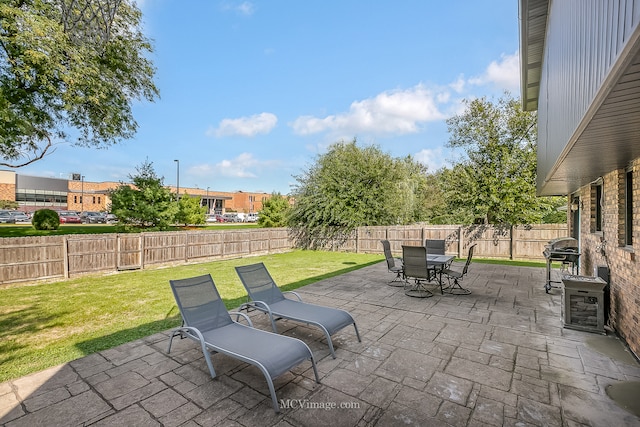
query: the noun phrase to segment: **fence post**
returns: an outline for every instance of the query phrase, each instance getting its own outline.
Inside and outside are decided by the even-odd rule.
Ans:
[[[184,231],[184,240],[184,259],[185,263],[188,262],[189,258],[188,256],[189,240],[189,233],[188,231]]]
[[[65,235],[63,239],[63,272],[64,278],[69,278],[69,260],[68,239],[68,235]]]
[[[514,230],[514,225],[511,225],[510,230],[510,244],[509,255],[509,259],[512,260],[514,259]]]
[[[458,229],[458,258],[462,258],[463,256],[463,246],[464,242],[463,233],[463,228],[461,225]]]

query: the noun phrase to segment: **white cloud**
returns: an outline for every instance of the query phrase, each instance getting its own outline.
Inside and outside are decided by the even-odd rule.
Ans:
[[[237,11],[244,15],[251,15],[253,14],[255,10],[254,6],[251,2],[247,2],[245,1],[236,7]]]
[[[420,84],[410,89],[384,92],[373,98],[353,102],[348,112],[321,118],[310,116],[301,116],[290,124],[296,134],[307,135],[327,131],[350,134],[362,133],[405,134],[419,132],[420,125],[427,122],[443,120],[446,116],[439,111],[438,104],[447,99],[447,95],[442,93],[436,93]]]
[[[512,55],[502,55],[500,61],[492,61],[482,75],[474,78],[469,79],[469,83],[475,85],[483,85],[492,84],[502,89],[518,92],[520,84],[520,73],[519,54],[517,52]]]
[[[249,16],[253,15],[255,11],[255,7],[253,3],[248,1],[245,1],[241,3],[233,2],[225,2],[221,4],[222,10],[231,10],[236,12],[242,15]]]
[[[252,116],[233,119],[223,119],[217,128],[210,127],[206,132],[206,136],[214,136],[218,137],[239,135],[240,136],[252,137],[258,134],[268,134],[276,125],[278,120],[276,115],[264,112]]]
[[[202,164],[189,168],[188,173],[193,176],[210,178],[211,177],[246,178],[257,178],[256,171],[266,168],[277,166],[276,162],[272,161],[262,161],[257,159],[250,153],[243,153],[233,159],[226,159],[214,164]]]
[[[414,158],[419,162],[427,166],[429,172],[434,172],[448,164],[443,153],[442,148],[437,148],[435,149],[424,149],[414,155]]]
[[[450,84],[448,85],[457,93],[461,93],[463,92],[465,88],[466,82],[463,75],[460,75],[457,80]]]

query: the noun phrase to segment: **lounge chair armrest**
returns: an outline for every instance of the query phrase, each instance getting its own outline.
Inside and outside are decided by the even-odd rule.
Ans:
[[[246,307],[252,307],[261,311],[265,312],[271,317],[273,316],[270,308],[269,305],[262,301],[250,301],[252,302],[245,303],[240,306],[240,310],[241,310]]]
[[[238,311],[229,312],[229,314],[233,316],[233,315],[237,316],[235,322],[238,323],[239,323],[239,318],[242,317],[245,319],[250,327],[254,327],[253,326],[252,322],[248,315],[245,314]]]
[[[282,293],[284,294],[282,295],[290,294],[295,295],[298,301],[302,301],[302,299],[298,293],[293,291],[287,291]]]

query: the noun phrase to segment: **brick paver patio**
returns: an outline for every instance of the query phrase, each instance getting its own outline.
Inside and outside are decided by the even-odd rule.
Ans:
[[[640,365],[613,334],[606,336],[562,328],[560,289],[553,289],[549,295],[543,290],[545,270],[541,268],[499,266],[473,263],[464,284],[472,290],[471,296],[438,295],[423,300],[405,296],[402,289],[386,285],[394,277],[386,271],[385,262],[298,289],[305,301],[348,309],[356,318],[363,342],[357,342],[353,328],[346,328],[334,336],[337,358],[333,360],[319,330],[284,320],[279,323],[280,332],[306,341],[316,356],[322,384],[315,384],[309,363],[276,379],[275,383],[282,410],[277,415],[272,408],[266,383],[259,370],[219,354],[212,357],[219,377],[211,379],[199,347],[190,340],[175,340],[171,354],[166,353],[169,331],[98,353],[30,376],[0,384],[0,423],[8,427],[45,425],[140,426],[447,426],[640,426],[640,418],[615,404],[606,394],[606,386],[623,381],[640,381]],[[269,325],[265,316],[253,311],[255,325],[268,330]],[[618,353],[602,352],[603,344]]]

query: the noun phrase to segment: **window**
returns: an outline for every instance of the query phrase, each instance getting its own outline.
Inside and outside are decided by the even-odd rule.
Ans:
[[[633,170],[627,170],[625,174],[625,200],[624,215],[625,237],[624,242],[626,246],[631,246],[633,243]]]
[[[74,203],[76,203],[77,205],[78,201],[78,196],[75,196],[74,194]]]
[[[599,232],[603,232],[603,186],[602,179],[591,185],[591,207],[590,211],[591,227],[591,233]]]

